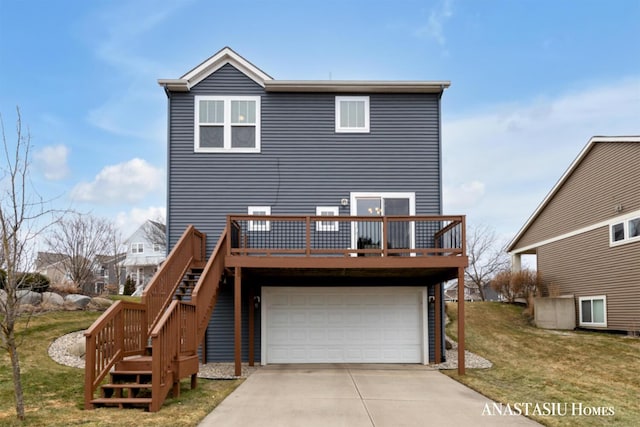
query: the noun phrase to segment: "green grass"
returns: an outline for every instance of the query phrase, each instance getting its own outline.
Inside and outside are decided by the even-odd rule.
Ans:
[[[189,379],[182,382],[180,399],[168,398],[160,411],[156,413],[147,413],[140,409],[126,409],[102,408],[90,411],[83,411],[84,370],[59,365],[48,356],[48,346],[57,338],[67,333],[87,328],[101,313],[77,311],[79,312],[52,312],[32,317],[28,329],[22,329],[19,334],[23,341],[19,349],[21,359],[22,377],[25,398],[26,420],[19,423],[16,418],[10,362],[7,353],[0,354],[0,426],[117,426],[125,425],[158,426],[194,426],[242,382],[240,381],[212,381],[199,379],[196,390],[189,390]]]
[[[492,361],[495,367],[487,370],[468,370],[465,376],[458,376],[455,370],[446,374],[490,398],[503,403],[530,402],[534,404],[547,402],[574,403],[597,407],[614,407],[615,415],[603,417],[596,416],[530,417],[548,426],[600,426],[604,425],[631,426],[640,426],[640,405],[638,399],[640,395],[640,339],[604,333],[555,331],[538,329],[528,324],[522,313],[522,307],[507,304],[486,302],[465,304],[466,349]],[[456,338],[457,304],[448,305],[448,312],[453,321],[447,327],[447,334]]]

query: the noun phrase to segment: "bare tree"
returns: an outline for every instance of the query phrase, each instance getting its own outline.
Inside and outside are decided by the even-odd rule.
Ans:
[[[16,414],[18,420],[24,420],[25,413],[19,353],[18,352],[19,342],[16,335],[15,326],[21,315],[19,290],[24,287],[26,275],[21,273],[30,269],[32,262],[32,251],[34,241],[46,227],[44,215],[54,214],[54,211],[45,209],[46,204],[32,187],[29,177],[30,165],[30,133],[23,134],[20,110],[17,107],[16,132],[16,141],[14,145],[7,141],[2,117],[0,115],[0,128],[2,132],[3,148],[3,158],[0,162],[0,235],[1,251],[0,268],[4,269],[4,290],[0,292],[0,334],[2,349],[8,352],[11,362]]]
[[[151,244],[156,245],[166,249],[167,244],[166,235],[166,227],[163,219],[159,218],[158,219],[146,221],[144,225],[144,234],[147,239]]]
[[[499,272],[505,269],[509,262],[508,258],[502,247],[499,246],[497,237],[494,230],[485,225],[481,226],[469,227],[467,234],[467,252],[469,259],[469,264],[465,272],[465,287],[472,289],[477,290],[482,300],[485,301],[485,289],[489,285],[492,278]]]
[[[95,276],[95,271],[100,267],[98,257],[110,253],[113,243],[115,228],[112,222],[102,218],[76,212],[72,212],[57,222],[45,239],[50,251],[62,255],[62,264],[75,285],[80,289],[91,283]]]

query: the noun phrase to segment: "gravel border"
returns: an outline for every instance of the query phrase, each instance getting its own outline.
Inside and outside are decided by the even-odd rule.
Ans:
[[[53,341],[48,350],[49,356],[59,364],[76,368],[84,369],[85,365],[85,360],[68,351],[84,339],[84,331],[77,331],[60,337]],[[200,369],[197,377],[209,379],[231,379],[246,378],[258,369],[258,366],[249,367],[246,363],[242,363],[242,374],[238,377],[234,375],[234,363],[209,363],[207,364],[200,364]],[[445,370],[457,369],[458,363],[457,342],[447,339],[452,345],[452,349],[446,351],[446,355],[447,361],[433,366],[438,369]],[[471,369],[487,369],[493,366],[492,362],[466,350],[465,353],[465,367]]]

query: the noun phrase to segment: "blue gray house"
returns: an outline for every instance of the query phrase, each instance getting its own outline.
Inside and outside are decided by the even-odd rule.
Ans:
[[[444,281],[455,279],[462,281],[466,264],[464,216],[442,215],[441,100],[448,81],[277,81],[229,48],[223,49],[178,79],[159,79],[168,99],[168,149],[167,230],[170,255],[144,294],[142,304],[151,338],[159,340],[152,357],[164,350],[161,329],[174,309],[181,317],[180,342],[190,342],[189,349],[172,350],[180,358],[197,351],[203,361],[235,361],[238,374],[241,361],[264,364],[293,363],[438,363],[444,360]],[[172,380],[185,376],[189,369],[182,367]],[[464,359],[463,339],[459,358]]]

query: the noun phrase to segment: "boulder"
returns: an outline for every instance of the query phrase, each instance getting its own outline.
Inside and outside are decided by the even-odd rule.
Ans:
[[[91,298],[87,296],[83,295],[75,294],[70,294],[65,297],[65,302],[73,303],[77,308],[83,309],[88,305],[91,300]]]
[[[39,305],[42,301],[42,294],[28,290],[16,290],[16,296],[19,304],[26,304],[34,306]]]
[[[97,297],[95,297],[91,299],[92,303],[105,309],[109,307],[113,304],[113,301],[107,298]]]
[[[45,292],[43,293],[42,294],[42,304],[45,304],[49,306],[63,306],[64,304],[64,298],[60,295],[56,293],[50,292]]]
[[[68,347],[67,352],[68,350],[68,353],[74,356],[82,358],[85,356],[86,350],[86,341],[85,339],[81,339]]]

